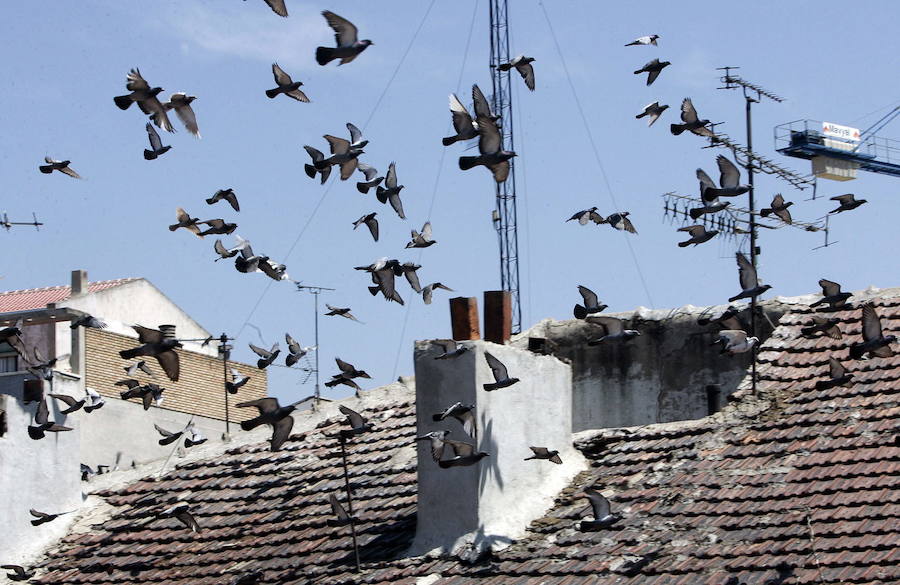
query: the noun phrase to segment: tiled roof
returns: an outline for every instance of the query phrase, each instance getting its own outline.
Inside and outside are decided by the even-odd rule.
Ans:
[[[55,286],[49,287],[0,292],[0,313],[41,309],[50,303],[57,303],[70,297],[71,291],[71,286]],[[89,292],[93,293],[129,283],[141,279],[137,278],[123,278],[113,280],[101,281],[89,283],[88,288]]]
[[[71,536],[50,559],[40,583],[154,583],[204,585],[228,583],[232,573],[263,569],[263,583],[417,583],[448,585],[570,585],[588,583],[627,585],[724,585],[731,576],[750,585],[776,584],[780,566],[786,584],[900,584],[900,360],[900,356],[857,361],[846,359],[849,345],[860,338],[859,308],[831,313],[842,321],[843,340],[801,338],[798,329],[811,323],[812,311],[804,306],[787,314],[761,351],[757,396],[746,390],[725,410],[707,419],[624,430],[606,430],[578,440],[590,463],[522,540],[471,565],[454,558],[397,558],[412,541],[415,525],[415,454],[409,447],[415,432],[414,404],[406,402],[371,412],[378,431],[357,438],[349,449],[364,573],[355,576],[348,529],[327,527],[329,493],[343,495],[336,418],[273,455],[262,445],[238,448],[217,459],[189,464],[157,480],[145,480],[107,497],[116,509],[114,516],[91,533]],[[622,519],[600,532],[582,533],[577,528],[588,507],[580,493],[590,485],[605,493]],[[172,520],[158,520],[154,513],[179,498],[195,503],[204,532],[194,536]],[[856,375],[850,386],[816,391],[815,382],[824,377],[831,354]],[[886,331],[900,334],[900,296],[873,300]]]

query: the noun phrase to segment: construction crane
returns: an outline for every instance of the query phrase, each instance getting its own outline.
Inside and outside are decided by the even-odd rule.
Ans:
[[[830,122],[804,119],[783,124],[775,127],[775,149],[784,155],[812,161],[812,173],[818,177],[840,181],[856,179],[858,169],[900,177],[900,141],[879,137],[877,133],[900,114],[900,106],[897,106],[867,129],[863,130]]]

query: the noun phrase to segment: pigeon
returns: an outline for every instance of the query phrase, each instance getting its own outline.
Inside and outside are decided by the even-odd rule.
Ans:
[[[421,436],[416,437],[416,440],[426,440],[430,441],[430,448],[433,460],[436,462],[440,461],[442,457],[445,445],[446,438],[451,432],[443,429],[442,431],[433,431]]]
[[[621,231],[623,230],[634,234],[638,234],[632,223],[628,218],[629,212],[620,212],[614,213],[606,218],[606,222],[613,228]]]
[[[347,378],[354,378],[359,377],[371,379],[371,376],[363,370],[358,370],[351,364],[342,360],[338,357],[335,357],[335,362],[342,373],[337,376],[343,376]]]
[[[469,466],[479,462],[479,461],[490,454],[482,451],[476,452],[474,445],[459,441],[445,440],[445,444],[450,446],[454,453],[453,458],[438,460],[438,465],[442,468],[447,468],[461,466]]]
[[[853,378],[853,374],[848,374],[842,364],[833,357],[829,357],[829,379],[816,381],[815,388],[818,390],[824,390],[839,386],[845,385]]]
[[[583,299],[584,305],[578,304],[575,305],[573,312],[576,319],[584,319],[590,314],[602,312],[608,306],[600,303],[596,294],[591,290],[579,284],[578,290]]]
[[[721,345],[721,354],[726,354],[730,356],[749,351],[760,341],[757,337],[749,337],[745,331],[741,330],[723,330],[718,333],[716,338],[711,345]]]
[[[363,162],[358,162],[357,166],[357,170],[363,173],[366,179],[366,181],[357,182],[356,186],[358,191],[363,194],[367,194],[370,189],[378,186],[384,180],[384,176],[378,176],[378,172],[376,168]]]
[[[33,526],[38,526],[50,522],[61,516],[72,512],[64,512],[53,514],[41,512],[34,509],[30,509],[29,513],[35,518],[30,521]]]
[[[52,159],[48,155],[43,158],[47,164],[39,166],[40,173],[49,174],[56,170],[73,178],[78,179],[82,178],[78,173],[69,167],[71,161],[67,160],[60,161]]]
[[[887,358],[892,356],[893,352],[889,346],[898,340],[897,335],[884,335],[878,314],[871,303],[864,303],[862,307],[861,332],[863,341],[852,344],[849,350],[849,354],[852,359],[862,359],[867,352],[869,357],[878,357]]]
[[[660,105],[658,101],[657,101],[650,104],[646,105],[641,113],[635,116],[636,120],[647,116],[648,120],[648,127],[652,126],[659,118],[666,109],[669,108],[669,105]]]
[[[303,347],[289,334],[285,332],[285,338],[288,349],[288,354],[286,357],[285,364],[287,367],[291,367],[310,351],[316,348],[311,347]]]
[[[273,89],[266,90],[265,93],[270,99],[274,99],[277,95],[282,94],[300,102],[307,103],[310,101],[303,91],[298,88],[304,84],[300,81],[294,82],[292,79],[277,63],[272,63],[272,71],[277,87]]]
[[[716,159],[718,167],[720,171],[720,177],[719,181],[720,189],[707,190],[706,195],[710,197],[715,196],[736,196],[750,191],[750,186],[746,184],[740,184],[740,171],[729,159],[722,155],[718,155]]]
[[[258,265],[258,269],[266,275],[276,281],[291,280],[290,276],[286,271],[286,265],[277,263],[271,260],[267,257],[262,257]]]
[[[345,318],[359,322],[359,321],[351,312],[351,308],[341,308],[332,306],[326,303],[326,307],[329,311],[324,315],[329,316],[341,316]]]
[[[460,141],[476,138],[478,135],[477,127],[468,111],[455,94],[450,94],[449,99],[449,105],[451,113],[453,125],[456,135],[442,138],[442,143],[445,147]]]
[[[848,298],[853,294],[849,292],[841,292],[841,284],[825,279],[821,279],[817,282],[822,289],[823,297],[810,305],[810,307],[816,307],[823,304],[828,304],[830,309],[835,310],[840,309],[845,307]]]
[[[684,98],[681,108],[681,119],[684,124],[670,124],[671,133],[676,136],[681,134],[686,130],[700,136],[715,137],[714,133],[706,127],[711,122],[707,119],[699,119],[698,115],[694,107],[690,98]]]
[[[747,258],[740,252],[736,252],[736,259],[739,270],[739,281],[742,288],[742,292],[730,298],[729,302],[744,298],[752,299],[764,293],[771,288],[771,285],[760,285],[756,270]]]
[[[340,169],[340,180],[347,180],[356,170],[358,163],[358,156],[365,152],[360,148],[354,147],[352,143],[348,140],[331,135],[324,135],[325,140],[329,143],[332,156],[323,161],[332,165],[339,165]]]
[[[177,223],[171,225],[167,228],[173,232],[180,228],[184,228],[201,238],[203,237],[200,233],[200,229],[198,226],[199,218],[192,218],[182,207],[176,207],[176,215]]]
[[[640,37],[629,43],[623,46],[650,45],[657,46],[657,39],[660,38],[659,35],[654,34],[652,35],[644,36]]]
[[[716,213],[723,210],[729,206],[732,202],[720,202],[717,197],[703,198],[702,195],[708,187],[715,188],[715,185],[702,169],[697,169],[697,175],[700,179],[701,199],[704,207],[691,208],[689,211],[690,218],[696,220],[703,215]]]
[[[767,217],[772,214],[773,214],[787,224],[792,224],[792,218],[788,208],[793,205],[793,202],[785,202],[783,196],[780,194],[776,194],[771,203],[769,208],[764,208],[760,210],[760,216]]]
[[[432,239],[432,229],[430,221],[424,223],[421,233],[411,229],[411,241],[406,244],[406,248],[426,248],[436,243],[436,241]]]
[[[105,403],[105,400],[98,392],[91,388],[85,386],[86,397],[86,401],[83,408],[86,413],[89,413],[95,410],[102,408]]]
[[[251,350],[262,358],[257,361],[257,367],[260,369],[264,369],[273,363],[281,351],[277,342],[272,347],[270,351],[256,346],[251,343],[249,346]]]
[[[477,427],[474,413],[475,409],[475,405],[465,405],[460,402],[456,402],[440,413],[436,413],[432,415],[432,421],[437,422],[442,421],[449,417],[455,418],[461,423],[465,432],[473,438],[477,438]]]
[[[198,533],[202,531],[196,519],[190,510],[189,504],[185,502],[181,502],[160,513],[163,518],[174,517],[192,532]]]
[[[329,25],[335,32],[336,48],[317,47],[315,56],[318,64],[323,67],[335,59],[340,59],[339,66],[352,61],[373,42],[369,40],[358,40],[358,30],[351,22],[325,9],[322,13]]]
[[[840,205],[829,213],[833,214],[854,209],[867,202],[865,199],[856,200],[853,194],[845,194],[829,198],[832,200],[838,201]]]
[[[536,60],[530,57],[526,57],[523,55],[519,55],[507,63],[501,64],[497,67],[501,71],[508,71],[514,67],[523,79],[527,88],[533,92],[535,89],[535,80],[533,66],[530,64]]]
[[[128,400],[132,398],[141,398],[143,409],[148,411],[152,404],[160,405],[164,400],[163,393],[165,389],[154,383],[149,383],[145,385],[140,385],[136,380],[131,379],[119,381],[115,383],[116,386],[128,383],[128,390],[120,393],[120,397],[124,400]]]
[[[200,139],[199,127],[197,123],[195,114],[190,104],[196,99],[196,96],[189,96],[183,92],[177,92],[170,95],[169,101],[163,104],[163,107],[166,111],[174,109],[177,116],[190,134]]]
[[[478,86],[473,85],[473,97],[476,104],[476,122],[479,138],[478,144],[480,156],[460,156],[459,161],[459,168],[464,171],[482,165],[490,169],[497,183],[502,183],[507,179],[510,169],[510,159],[516,156],[516,152],[502,150],[502,136],[496,122],[487,107],[487,112],[479,113],[479,109],[485,106],[479,106],[479,102],[483,102],[486,107],[486,101]]]
[[[588,341],[588,345],[592,346],[600,344],[606,341],[610,341],[621,340],[626,341],[634,337],[641,335],[640,331],[625,328],[623,320],[615,317],[607,316],[599,316],[589,315],[584,319],[588,322],[602,327],[603,335],[595,338]]]
[[[66,415],[79,410],[84,406],[86,399],[77,400],[73,397],[67,395],[50,393],[49,396],[59,400],[66,404],[68,408],[60,411],[60,414]]]
[[[228,249],[223,245],[221,240],[217,239],[214,244],[214,251],[220,256],[214,260],[217,261],[230,258],[235,256],[242,250],[243,246],[239,246],[234,248]]]
[[[606,222],[605,218],[596,212],[598,208],[596,207],[591,207],[591,208],[579,211],[572,215],[566,222],[570,221],[577,220],[580,225],[585,225],[591,221],[598,225]]]
[[[663,69],[672,63],[666,61],[660,62],[659,58],[656,58],[646,64],[638,70],[634,71],[634,74],[639,74],[644,72],[648,73],[646,84],[648,86],[652,84],[658,77]]]
[[[333,527],[349,525],[353,522],[353,518],[347,513],[334,494],[329,494],[329,501],[332,511],[336,518],[331,518],[326,521],[326,524]]]
[[[235,231],[237,227],[237,223],[228,223],[219,218],[220,219],[214,219],[197,222],[197,223],[209,226],[206,230],[204,230],[197,234],[200,238],[211,234],[223,234],[225,235],[230,234]]]
[[[101,320],[88,314],[84,314],[84,315],[71,321],[70,325],[70,329],[76,329],[80,327],[99,329],[103,329],[107,328],[107,324]]]
[[[350,429],[341,429],[340,436],[342,440],[364,433],[375,429],[372,423],[368,423],[366,418],[346,406],[341,405],[338,410],[347,417],[345,422],[350,425]]]
[[[240,208],[238,200],[232,188],[220,189],[216,191],[212,197],[205,199],[207,204],[212,205],[220,201],[224,200],[228,202],[235,212],[239,212]]]
[[[284,17],[288,17],[288,12],[286,7],[285,0],[264,0],[274,13],[280,16]],[[253,583],[260,578],[262,572],[250,573],[250,575],[255,575],[256,573],[260,573],[254,579]],[[231,584],[233,585],[239,585],[236,577],[236,581]],[[248,580],[248,584],[250,583]]]
[[[331,172],[331,163],[325,162],[325,158],[322,152],[305,144],[304,148],[311,157],[313,164],[305,164],[304,167],[307,176],[314,179],[317,173],[321,175],[320,180],[320,184],[324,184],[328,178]]]
[[[148,328],[138,325],[131,326],[138,334],[139,341],[142,345],[133,349],[120,351],[119,355],[124,359],[132,359],[138,356],[154,356],[170,381],[178,381],[180,369],[179,355],[174,350],[183,346],[174,336],[174,328],[169,329],[165,332]]]
[[[816,333],[821,332],[826,336],[835,339],[842,339],[842,333],[839,327],[840,320],[836,318],[829,319],[816,315],[812,316],[813,325],[799,329],[802,336],[809,337],[813,337]]]
[[[46,432],[58,432],[71,431],[71,428],[59,425],[54,422],[49,421],[49,409],[46,401],[42,399],[38,402],[38,406],[34,418],[33,423],[29,425],[27,430],[30,438],[37,440],[44,438]]]
[[[361,150],[368,144],[369,140],[363,140],[361,130],[353,124],[348,122],[346,126],[350,134],[350,146],[352,150]]]
[[[433,359],[452,359],[458,357],[470,349],[466,346],[460,345],[457,341],[448,339],[449,340],[434,340],[433,343],[436,344],[442,348],[442,353]]]
[[[359,218],[359,219],[353,222],[353,229],[355,230],[360,224],[365,224],[374,240],[377,242],[379,237],[379,225],[378,220],[374,217],[378,214],[376,212],[372,212]]]
[[[539,447],[531,446],[530,449],[534,452],[532,456],[524,459],[524,461],[538,459],[548,460],[553,463],[558,464],[562,464],[562,461],[557,450],[550,450],[545,447]]]
[[[375,286],[368,286],[369,292],[374,296],[380,291],[386,300],[396,302],[402,306],[404,301],[395,288],[395,269],[391,266],[387,266],[371,272],[371,277]]]
[[[184,429],[184,447],[188,448],[205,443],[208,440],[191,421]]]
[[[25,369],[40,379],[52,381],[52,376],[56,363],[62,361],[69,360],[70,354],[66,354],[52,358],[45,358],[38,347],[34,346],[32,350],[33,355],[33,359],[29,360],[23,355],[26,362],[30,364]]]
[[[240,255],[235,258],[235,267],[239,272],[246,273],[250,273],[259,271],[259,263],[268,261],[267,257],[260,255],[255,255],[248,241],[244,240],[241,242]]]
[[[330,381],[325,382],[325,387],[333,388],[339,385],[345,385],[354,389],[356,397],[361,397],[360,393],[362,389],[355,381],[341,374],[335,374]]]
[[[437,289],[442,289],[453,292],[453,289],[446,286],[439,282],[436,282],[423,287],[421,292],[425,304],[430,306],[432,299],[433,291]]]
[[[485,350],[484,355],[485,359],[492,372],[493,377],[495,381],[491,383],[482,384],[485,391],[493,391],[499,389],[508,387],[520,381],[520,378],[510,378],[506,366],[498,359],[490,353]]]
[[[686,232],[690,235],[690,239],[678,243],[678,247],[686,247],[692,244],[697,245],[708,241],[717,235],[720,231],[716,230],[709,230],[708,232],[704,226],[699,224],[679,228],[678,232]]]
[[[721,329],[745,329],[745,325],[740,316],[742,311],[730,305],[718,318],[711,319],[703,315],[709,315],[705,311],[697,320],[698,325],[704,326],[709,325],[717,326]]]
[[[411,262],[406,262],[400,265],[400,269],[413,290],[418,293],[422,293],[422,288],[419,281],[418,276],[416,271],[422,266]]]
[[[0,343],[5,342],[9,344],[23,359],[26,359],[26,354],[27,350],[21,337],[24,324],[24,319],[20,318],[13,324],[0,329]]]
[[[376,187],[376,197],[383,204],[389,201],[391,206],[401,219],[406,219],[400,197],[400,191],[405,187],[402,185],[398,185],[395,162],[391,162],[384,182],[385,187],[379,186]]]
[[[250,379],[250,377],[242,374],[241,372],[234,368],[230,368],[231,381],[226,381],[225,384],[226,391],[231,394],[236,394],[240,388],[246,384]]]
[[[173,432],[168,431],[155,424],[154,423],[154,427],[157,431],[163,438],[158,440],[158,444],[162,446],[168,445],[177,441],[183,434],[184,430]]]
[[[25,570],[22,566],[9,564],[4,565],[0,565],[0,568],[14,572],[6,574],[7,579],[11,581],[26,581],[30,579],[35,575],[35,571],[31,570]]]
[[[581,532],[585,532],[596,531],[614,524],[619,519],[618,515],[611,513],[610,501],[593,488],[585,488],[584,493],[592,508],[594,520],[590,521],[581,520],[579,528]]]
[[[124,367],[123,369],[129,377],[133,377],[138,369],[150,376],[154,376],[152,371],[144,360],[140,360],[136,362]]]
[[[278,451],[289,436],[295,420],[290,415],[296,408],[297,402],[281,407],[276,397],[268,397],[237,404],[238,408],[252,407],[256,408],[260,414],[256,417],[240,422],[242,430],[247,431],[251,430],[262,424],[270,425],[273,429],[273,434],[270,442],[272,451]]]
[[[114,97],[114,101],[120,109],[127,110],[131,104],[136,102],[143,113],[149,115],[156,126],[170,132],[174,132],[174,128],[169,120],[164,107],[157,97],[163,88],[157,87],[151,88],[149,84],[141,75],[139,69],[133,68],[126,77],[126,87],[131,93],[126,95]]]

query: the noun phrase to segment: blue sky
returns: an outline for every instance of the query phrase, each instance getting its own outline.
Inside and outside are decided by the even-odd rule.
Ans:
[[[3,234],[7,253],[1,273],[4,290],[66,284],[70,269],[86,268],[92,280],[145,276],[212,332],[240,333],[236,358],[251,361],[246,342],[282,342],[285,331],[312,346],[312,299],[286,283],[272,283],[262,274],[240,274],[226,261],[214,263],[213,240],[167,230],[179,205],[195,216],[233,220],[257,250],[285,263],[294,279],[338,289],[321,301],[352,308],[365,325],[337,318],[320,319],[322,375],[337,372],[332,360],[337,355],[374,375],[370,388],[411,372],[413,340],[449,336],[447,297],[500,288],[497,243],[490,219],[494,204],[492,180],[483,168],[461,173],[455,165],[466,146],[442,147],[439,139],[448,132],[447,94],[456,90],[467,103],[472,82],[489,89],[487,2],[435,2],[407,58],[397,67],[430,2],[345,2],[330,5],[288,0],[290,19],[277,18],[261,0],[187,0],[140,3],[87,0],[38,10],[25,3],[11,4],[0,30],[5,41],[4,147],[0,155],[4,210],[15,220],[35,213],[47,225],[39,232],[23,227]],[[545,3],[616,202],[630,214],[640,234],[626,236],[605,226],[580,226],[563,222],[575,211],[596,205],[605,216],[613,205],[538,1],[510,1],[512,51],[535,57],[537,92],[515,85],[523,326],[547,317],[570,318],[579,283],[594,289],[612,310],[721,303],[738,291],[733,240],[714,240],[697,248],[679,249],[677,227],[662,220],[662,192],[696,193],[695,167],[714,173],[716,153],[697,136],[669,134],[682,98],[690,95],[702,116],[725,123],[718,128],[745,143],[742,97],[736,92],[718,91],[717,66],[740,65],[739,74],[786,97],[784,104],[764,103],[754,108],[754,144],[759,152],[806,175],[810,163],[773,152],[773,126],[805,117],[865,128],[900,101],[900,80],[885,73],[885,55],[895,54],[896,3],[764,2],[741,6],[718,2],[648,2],[640,13],[629,4],[555,0]],[[757,198],[765,204],[777,191],[796,203],[791,210],[798,220],[817,220],[834,206],[827,197],[853,191],[870,203],[832,221],[833,247],[817,250],[823,237],[788,228],[761,235],[760,277],[774,286],[769,296],[811,293],[822,276],[842,282],[847,290],[898,285],[897,236],[897,179],[862,172],[853,183],[819,182],[819,200],[765,175],[757,178]],[[348,120],[361,127],[370,142],[363,160],[383,171],[396,160],[407,221],[403,221],[349,181],[320,185],[303,175],[304,143],[324,150],[323,134],[343,135]],[[179,132],[162,136],[173,149],[157,161],[144,161],[145,121],[136,107],[122,112],[113,104],[131,67],[139,67],[151,84],[192,94],[203,140],[193,138],[173,119]],[[455,289],[426,306],[401,282],[406,308],[369,296],[367,275],[351,269],[383,256],[420,262],[422,283],[440,281]],[[328,8],[353,21],[374,44],[349,66],[318,67],[313,60],[315,46],[332,42],[320,10]],[[312,104],[266,98],[273,60],[302,82]],[[271,370],[270,393],[290,401],[312,392],[302,372]],[[430,218],[438,244],[420,252],[403,250],[410,232]],[[36,171],[44,155],[69,159],[85,181]],[[631,72],[655,57],[673,62],[651,87]],[[202,200],[224,186],[234,188],[242,204],[238,215],[222,204],[210,208]],[[382,237],[377,244],[350,223],[371,210],[379,213]],[[652,129],[632,117],[656,99],[672,106]],[[622,47],[636,36],[661,34],[659,47]],[[900,138],[900,121],[883,129],[881,136]],[[473,11],[477,10],[470,49],[464,52]]]

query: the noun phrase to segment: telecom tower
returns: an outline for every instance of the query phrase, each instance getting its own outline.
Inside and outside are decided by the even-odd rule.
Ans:
[[[500,253],[501,289],[510,292],[512,311],[512,333],[521,332],[521,307],[519,281],[515,158],[509,160],[510,172],[506,181],[502,183],[495,183],[496,209],[494,216],[494,224],[498,234]],[[492,80],[492,91],[491,104],[494,115],[500,116],[501,149],[514,151],[513,114],[511,83],[511,75],[515,70],[500,71],[499,65],[510,62],[508,23],[508,0],[489,0],[490,18],[490,65]]]

